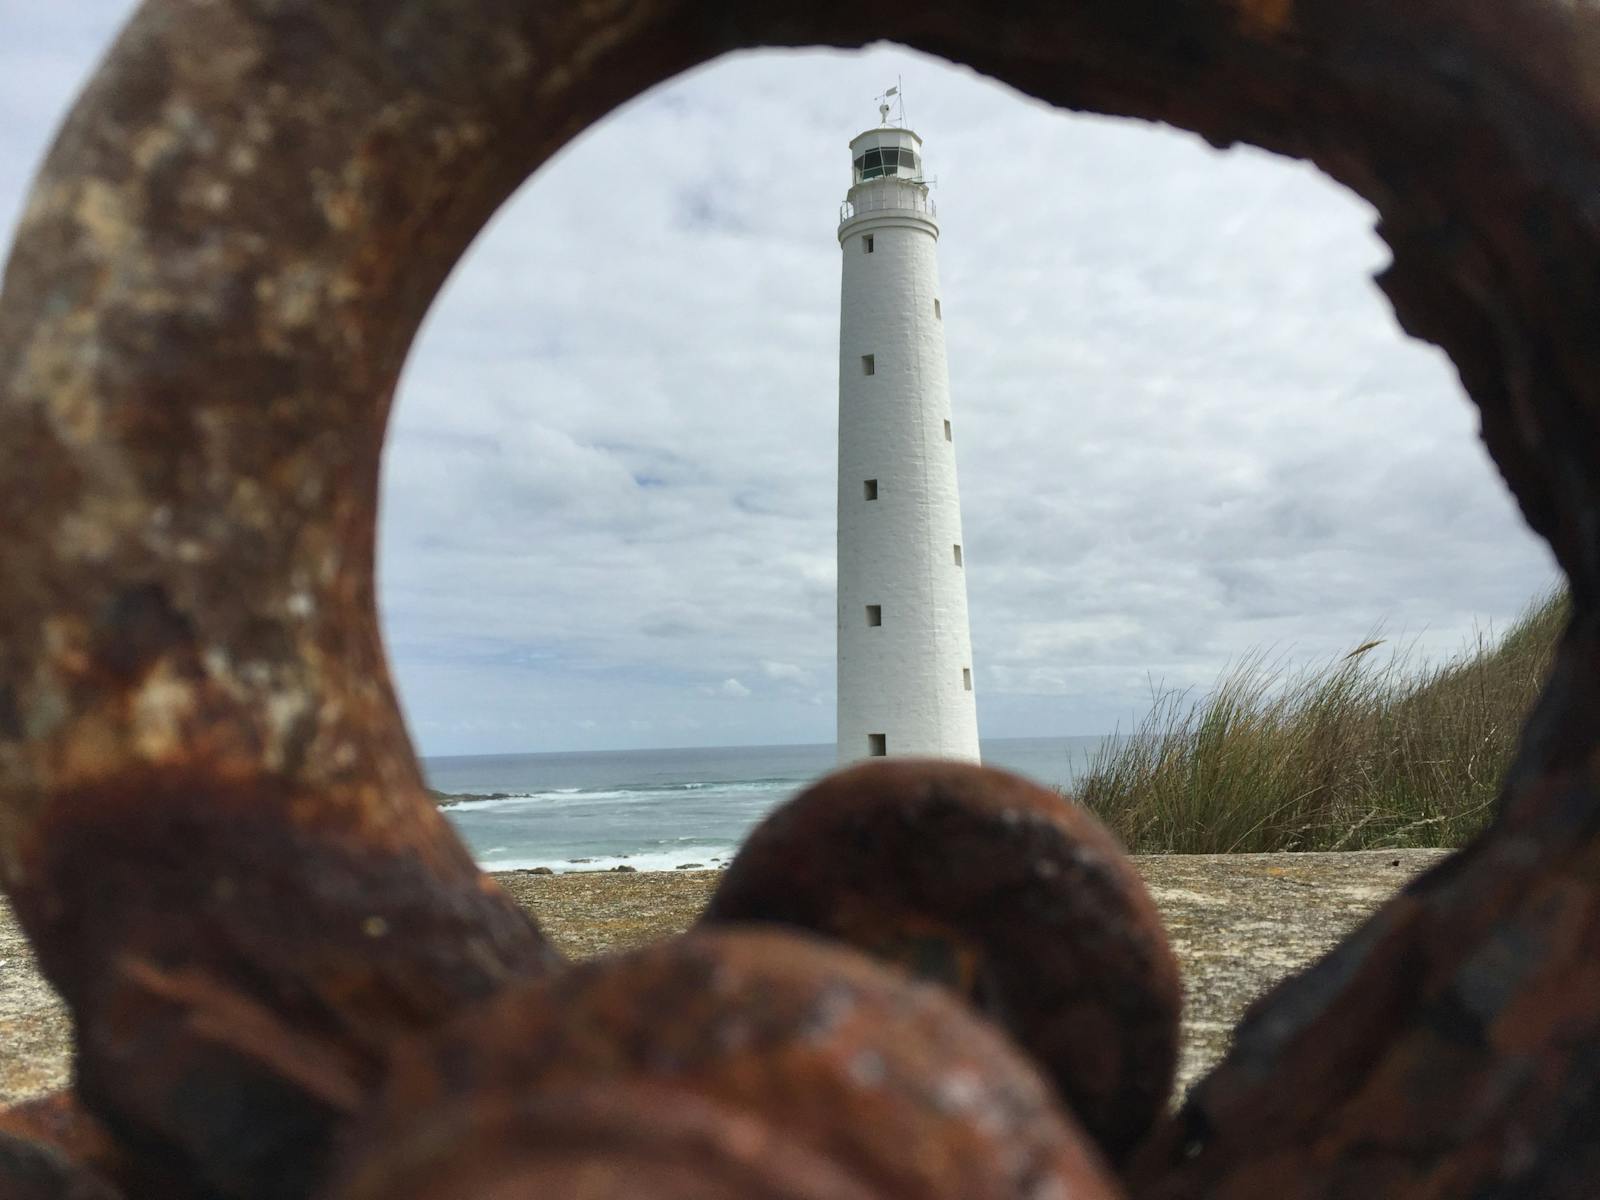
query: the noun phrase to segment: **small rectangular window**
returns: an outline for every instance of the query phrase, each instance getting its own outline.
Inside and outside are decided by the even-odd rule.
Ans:
[[[941,303],[939,299],[935,297],[933,304],[934,312],[936,319],[942,319],[942,314]]]
[[[944,437],[947,442],[953,440],[952,435],[952,428],[950,420],[946,419],[943,423],[943,427]]]
[[[869,479],[864,481],[863,489],[864,491],[864,499],[867,501],[874,501],[878,499],[878,481],[875,479]]]
[[[862,239],[862,244],[863,252],[869,254],[874,253],[874,235],[864,235]]]
[[[971,669],[964,667],[962,671],[964,690],[969,691],[973,690]]]
[[[866,605],[866,612],[867,625],[870,627],[878,627],[882,625],[882,605]]]
[[[886,734],[880,733],[869,733],[867,737],[868,745],[868,754],[875,757],[887,755]]]
[[[954,564],[960,568],[963,564],[963,557],[962,546],[959,544],[953,544],[953,552]]]
[[[861,357],[863,375],[870,376],[875,375],[876,368],[875,363],[875,355],[869,354]]]

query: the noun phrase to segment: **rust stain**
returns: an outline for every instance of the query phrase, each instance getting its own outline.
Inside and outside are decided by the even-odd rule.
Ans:
[[[1289,26],[1294,13],[1294,0],[1238,0],[1238,9],[1241,29],[1251,37],[1275,37],[1282,34]]]

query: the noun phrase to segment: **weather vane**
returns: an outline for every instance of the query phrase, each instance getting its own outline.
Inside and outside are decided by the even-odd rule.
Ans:
[[[891,108],[890,99],[898,98],[899,115],[898,124],[903,127],[905,123],[905,117],[901,78],[898,75],[896,85],[889,88],[877,98],[881,124],[887,125]]]

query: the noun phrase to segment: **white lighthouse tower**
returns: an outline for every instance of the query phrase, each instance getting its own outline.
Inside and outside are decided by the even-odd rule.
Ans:
[[[838,753],[841,763],[879,755],[924,755],[977,761],[979,756],[962,533],[940,292],[935,252],[939,230],[923,173],[920,136],[908,129],[888,125],[888,105],[880,107],[884,124],[852,139],[853,176],[837,232],[843,255],[841,317],[837,557]]]

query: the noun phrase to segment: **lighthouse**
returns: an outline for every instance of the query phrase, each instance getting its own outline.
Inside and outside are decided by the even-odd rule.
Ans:
[[[841,763],[876,756],[931,756],[978,761],[979,755],[963,541],[936,246],[940,228],[923,174],[921,138],[909,129],[889,125],[887,104],[880,107],[883,124],[851,140],[852,178],[837,233],[842,252],[837,545],[837,737]]]

